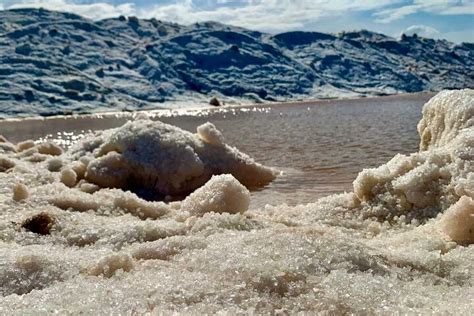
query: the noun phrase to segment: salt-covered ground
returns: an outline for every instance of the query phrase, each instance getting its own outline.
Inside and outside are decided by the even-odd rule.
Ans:
[[[379,168],[363,170],[354,182],[353,192],[328,197],[307,205],[294,206],[280,205],[249,210],[249,187],[265,185],[275,177],[276,170],[260,165],[248,156],[225,144],[219,131],[211,124],[200,126],[195,134],[142,117],[121,127],[91,135],[64,152],[54,144],[27,141],[13,145],[5,139],[0,145],[0,294],[0,314],[49,313],[167,313],[175,311],[183,313],[260,313],[271,312],[292,313],[301,311],[335,313],[438,313],[469,314],[474,308],[474,165],[474,90],[443,91],[425,104],[419,125],[420,151],[409,155],[398,155]],[[191,192],[182,202],[152,202],[156,199],[169,200]]]

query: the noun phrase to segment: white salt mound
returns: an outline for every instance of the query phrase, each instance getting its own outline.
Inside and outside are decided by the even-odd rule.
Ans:
[[[250,202],[250,192],[231,175],[220,175],[218,176],[213,176],[205,185],[198,189],[186,198],[183,202],[181,208],[193,215],[199,216],[209,212],[222,213],[244,213],[248,209]]]
[[[213,126],[206,124],[194,134],[142,117],[119,128],[98,133],[54,158],[55,151],[41,153],[34,147],[17,153],[14,145],[6,144],[0,152],[0,314],[216,314],[441,314],[470,315],[474,309],[474,214],[474,126],[474,90],[442,91],[425,105],[419,128],[421,141],[420,151],[409,155],[397,155],[381,167],[363,170],[354,182],[354,192],[331,196],[307,205],[294,206],[278,205],[248,211],[249,193],[245,186],[266,183],[275,177],[273,171],[256,163],[247,156],[224,144]],[[158,195],[194,192],[183,201],[170,203],[144,201],[139,195],[151,191]],[[11,183],[28,183],[28,198],[19,203],[11,198]],[[74,170],[78,183],[69,187],[62,182],[61,170]]]
[[[218,146],[224,144],[224,138],[221,132],[218,130],[216,128],[212,123],[207,122],[207,123],[201,125],[197,127],[197,132],[202,141],[203,141],[210,144]]]
[[[141,118],[133,122],[129,122],[119,128],[105,131],[87,139],[70,150],[71,159],[77,160],[89,158],[85,179],[90,182],[103,187],[128,189],[135,191],[145,190],[156,196],[178,196],[190,193],[204,184],[215,174],[230,173],[244,185],[250,187],[262,186],[272,181],[276,175],[276,171],[257,163],[252,159],[234,148],[224,144],[222,135],[212,124],[208,123],[198,127],[199,135],[193,134],[173,126]]]

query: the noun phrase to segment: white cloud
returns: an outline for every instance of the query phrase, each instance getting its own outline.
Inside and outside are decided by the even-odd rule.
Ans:
[[[451,15],[470,14],[474,14],[474,1],[470,0],[465,1],[453,0],[415,0],[411,4],[393,8],[385,9],[374,14],[378,17],[376,21],[380,23],[390,23],[394,21],[399,20],[409,15],[421,12],[429,13],[439,15]]]
[[[438,38],[440,36],[440,32],[434,28],[424,25],[413,25],[405,29],[401,34],[411,35],[409,36],[411,36],[416,33],[418,35],[422,37],[434,38]]]
[[[147,18],[155,17],[161,19],[186,24],[202,21],[213,20],[239,26],[273,32],[295,29],[301,29],[309,22],[313,23],[323,17],[335,17],[334,23],[344,24],[344,17],[352,12],[369,11],[375,11],[376,22],[389,23],[419,12],[426,12],[443,15],[462,14],[474,13],[474,0],[413,0],[408,4],[403,0],[276,0],[177,0],[164,4],[137,8],[132,2],[116,5],[111,4],[106,0],[94,3],[80,3],[76,0],[10,0],[13,5],[2,5],[6,8],[42,7],[49,10],[68,11],[96,20],[121,15],[135,15]]]
[[[70,12],[96,20],[99,19],[114,17],[121,15],[133,15],[136,11],[133,3],[127,3],[119,5],[114,5],[103,2],[88,4],[78,4],[64,0],[27,0],[5,7],[9,9],[20,8],[42,8],[57,11],[65,11]]]
[[[78,3],[73,0],[10,0],[14,4],[5,6],[8,8],[21,8],[30,7],[37,8],[42,7],[49,10],[66,11],[76,13],[92,19],[101,19],[121,15],[135,15],[146,18],[156,17],[160,19],[174,21],[179,23],[188,24],[196,22],[212,20],[239,26],[266,31],[279,31],[304,28],[304,25],[310,21],[315,22],[319,17],[330,16],[342,17],[344,14],[356,11],[379,9],[402,0],[334,0],[330,1],[324,0],[207,0],[203,6],[203,1],[189,0],[177,0],[171,3],[138,8],[131,3],[116,5],[111,4],[106,1],[88,4]]]
[[[280,31],[292,29],[302,29],[307,22],[312,21],[316,21],[318,18],[326,16],[342,16],[348,12],[370,10],[382,8],[395,2],[392,0],[364,0],[360,1],[344,0],[335,0],[331,1],[321,0],[244,0],[240,1],[220,0],[215,0],[215,4],[221,4],[232,3],[232,6],[218,6],[211,9],[199,9],[192,0],[181,0],[172,4],[164,5],[157,5],[139,14],[148,17],[154,17],[165,20],[171,20],[186,24],[194,22],[213,20],[249,28],[267,31]]]

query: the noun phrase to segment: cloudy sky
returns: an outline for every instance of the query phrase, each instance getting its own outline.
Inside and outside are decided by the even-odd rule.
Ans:
[[[134,15],[145,18],[153,17],[185,24],[201,21],[212,20],[273,33],[291,30],[305,30],[327,32],[337,32],[345,30],[367,29],[398,37],[402,32],[413,33],[430,37],[443,38],[456,42],[466,41],[474,42],[474,0],[153,0],[0,0],[0,9],[6,9],[24,7],[43,7],[47,9],[73,12],[94,19],[98,19],[123,15]]]

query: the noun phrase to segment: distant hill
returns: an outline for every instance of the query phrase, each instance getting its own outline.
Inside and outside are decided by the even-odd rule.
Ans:
[[[152,19],[145,20],[134,17],[123,17],[94,21],[69,13],[53,12],[41,9],[0,10],[0,117],[23,114],[49,115],[62,113],[166,107],[165,101],[176,102],[193,100],[208,101],[212,95],[222,99],[244,100],[256,102],[361,95],[376,95],[470,87],[474,87],[474,43],[454,44],[444,40],[436,40],[414,36],[403,36],[400,40],[368,31],[346,32],[335,35],[313,32],[291,32],[272,35],[213,22],[198,23],[187,26]]]

